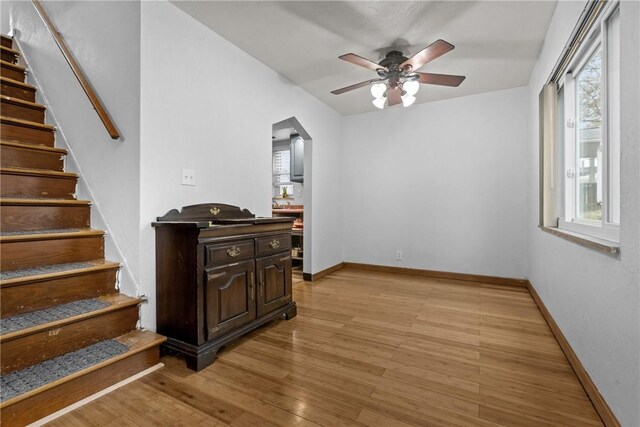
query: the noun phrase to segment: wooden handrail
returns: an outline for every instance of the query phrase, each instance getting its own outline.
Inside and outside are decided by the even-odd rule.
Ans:
[[[86,94],[107,131],[114,140],[120,137],[118,130],[86,77],[82,71],[79,65],[66,45],[62,37],[55,26],[50,19],[39,0],[31,0],[40,17],[54,38],[55,41],[80,84]]]

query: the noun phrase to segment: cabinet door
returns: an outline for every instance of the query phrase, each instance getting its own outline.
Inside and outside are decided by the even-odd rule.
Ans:
[[[291,257],[289,253],[281,253],[281,254],[263,258],[257,260],[258,283],[257,312],[259,317],[286,304],[292,300],[292,270]]]
[[[248,260],[237,263],[214,268],[205,269],[205,312],[207,339],[211,339],[222,335],[256,318],[255,289],[255,260]]]
[[[304,139],[298,135],[296,135],[291,137],[290,150],[290,180],[293,182],[304,182]]]

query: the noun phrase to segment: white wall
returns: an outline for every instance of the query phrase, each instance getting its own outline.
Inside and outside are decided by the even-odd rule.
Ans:
[[[120,284],[123,291],[131,295],[136,294],[136,283],[139,272],[140,238],[138,230],[140,188],[139,183],[140,143],[140,3],[136,1],[54,2],[42,2],[45,8],[117,125],[123,137],[119,142],[111,139],[30,1],[7,2],[2,1],[2,23],[4,32],[8,13],[13,25],[18,31],[17,39],[30,68],[29,81],[37,85],[49,108],[47,121],[57,126],[56,145],[71,150],[67,160],[67,170],[82,173],[78,188],[78,197],[92,200],[92,227],[108,230],[107,255],[109,259],[126,263],[124,271],[120,275]]]
[[[310,274],[342,262],[342,240],[339,226],[342,218],[340,209],[341,166],[341,116],[328,107],[221,37],[172,4],[165,2],[142,2],[141,121],[141,168],[140,229],[142,236],[142,292],[150,297],[150,302],[143,310],[143,325],[155,328],[155,237],[150,223],[171,209],[197,203],[222,202],[247,208],[259,216],[271,216],[271,179],[272,125],[294,115],[314,140],[308,150],[311,154],[313,191],[311,202],[305,193],[305,204],[314,210],[313,217],[305,216],[305,228],[312,233],[313,246]],[[196,187],[180,186],[180,171],[182,167],[196,170]],[[305,191],[311,188],[309,183],[305,182]],[[306,271],[309,264],[305,258]]]
[[[528,126],[526,112],[526,88],[517,88],[448,100],[345,117],[344,122],[344,237],[344,261],[518,278],[524,278],[526,269],[526,178]],[[403,261],[396,261],[396,250],[403,251]],[[430,90],[427,85],[420,90]]]
[[[9,34],[11,28],[10,25],[10,16],[11,2],[6,1],[2,1],[0,4],[0,33],[7,35]]]
[[[528,226],[530,254],[529,278],[594,382],[623,426],[640,426],[640,386],[639,271],[640,216],[639,141],[640,92],[639,83],[640,70],[638,21],[640,22],[639,3],[625,0],[621,5],[621,35],[622,45],[621,84],[624,89],[621,99],[622,122],[621,137],[622,148],[621,181],[622,190],[621,217],[621,256],[611,256],[577,245],[541,231],[537,228],[538,206],[538,95],[571,32],[584,6],[585,2],[559,2],[542,51],[531,77],[529,88],[530,127],[529,148],[529,159],[530,176],[528,190],[530,205]]]

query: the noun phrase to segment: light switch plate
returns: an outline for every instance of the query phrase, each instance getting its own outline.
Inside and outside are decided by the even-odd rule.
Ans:
[[[182,169],[182,173],[181,184],[184,185],[191,186],[195,186],[195,170],[191,169]]]

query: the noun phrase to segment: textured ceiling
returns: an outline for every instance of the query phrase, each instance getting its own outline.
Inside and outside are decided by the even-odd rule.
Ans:
[[[378,62],[392,46],[410,56],[437,39],[441,38],[455,45],[455,49],[423,67],[419,71],[464,75],[468,78],[457,88],[422,85],[417,97],[418,103],[526,85],[535,62],[556,5],[556,1],[357,1],[341,2],[319,1],[175,1],[174,4],[237,46],[301,87],[337,111],[345,115],[375,110],[368,89],[364,88],[340,95],[330,94],[331,90],[376,77],[375,73],[338,59],[339,55],[352,52]]]

